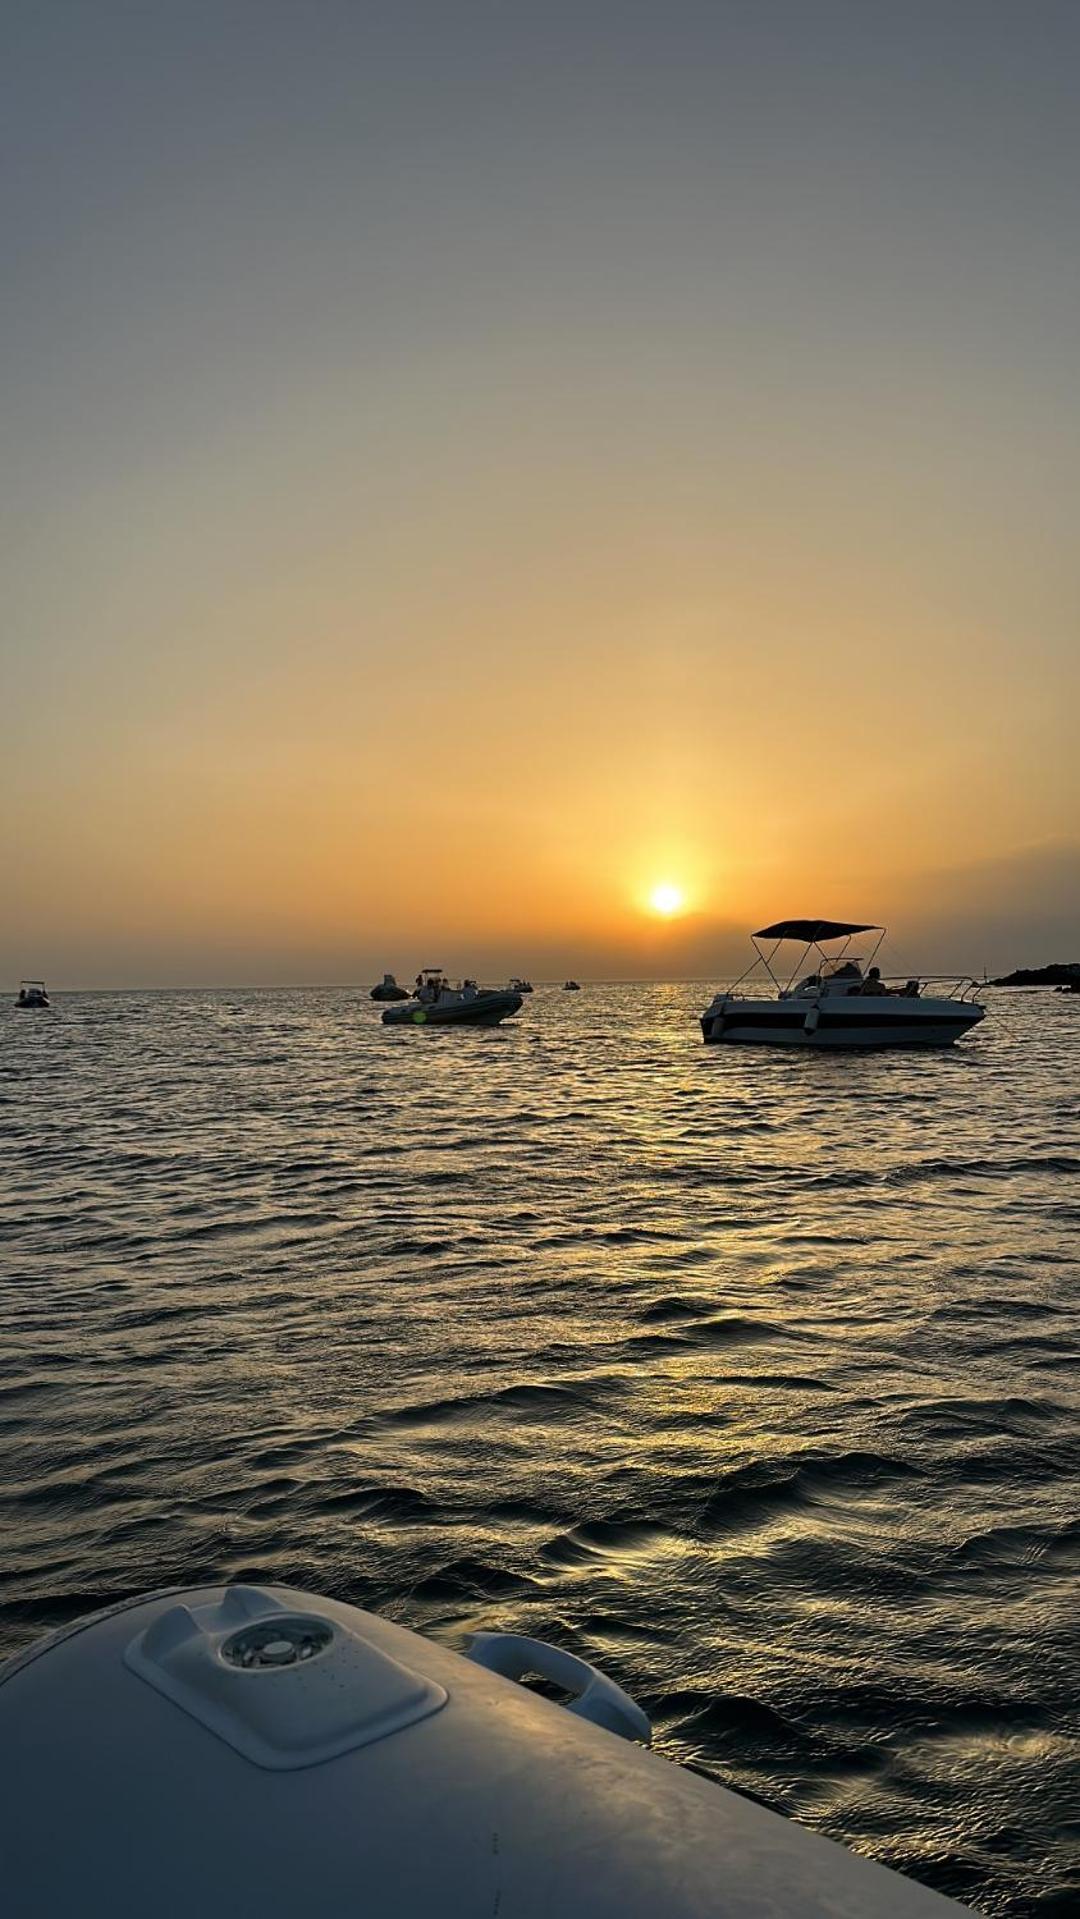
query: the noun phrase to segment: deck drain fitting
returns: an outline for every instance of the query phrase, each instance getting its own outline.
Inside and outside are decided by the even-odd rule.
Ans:
[[[326,1650],[334,1637],[332,1627],[324,1620],[280,1615],[245,1627],[231,1636],[221,1647],[221,1656],[230,1666],[247,1671],[276,1670],[311,1661]]]

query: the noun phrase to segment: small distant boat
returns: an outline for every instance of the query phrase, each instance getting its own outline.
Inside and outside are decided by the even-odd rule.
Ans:
[[[20,1010],[50,1009],[51,1003],[43,980],[22,980],[15,1004]]]
[[[371,989],[370,996],[373,1001],[403,1001],[409,998],[408,989],[400,986],[392,973],[384,973],[382,981]]]
[[[579,982],[573,979],[569,979],[564,982],[563,990],[568,991],[581,991]]]
[[[515,977],[509,981],[510,990],[523,994],[531,994],[534,989],[532,983],[526,979]]]
[[[783,920],[750,936],[758,958],[730,991],[718,993],[700,1020],[705,1043],[765,1044],[820,1048],[839,1047],[866,1048],[944,1046],[954,1042],[984,1018],[985,1008],[969,996],[977,989],[975,980],[950,976],[951,991],[925,995],[923,985],[947,983],[929,976],[900,983],[883,980],[877,967],[849,954],[850,941],[861,934],[878,934],[869,957],[872,962],[885,936],[885,928],[824,920]],[[739,987],[760,962],[775,989],[775,995],[740,994]],[[777,952],[785,941],[796,944],[802,951],[786,982],[773,970]],[[796,981],[812,951],[817,956],[811,970]],[[758,942],[772,942],[767,954]],[[839,943],[839,950],[830,954],[825,949]]]
[[[426,969],[418,975],[414,994],[406,1003],[384,1010],[382,1022],[388,1025],[494,1025],[518,1012],[523,1004],[520,992],[508,989],[485,989],[469,978],[459,986],[450,985],[440,968]]]

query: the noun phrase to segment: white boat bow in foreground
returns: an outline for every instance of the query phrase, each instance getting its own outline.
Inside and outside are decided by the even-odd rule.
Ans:
[[[18,1918],[148,1919],[524,1919],[945,1919],[962,1908],[643,1749],[649,1722],[620,1688],[571,1655],[515,1635],[478,1634],[465,1658],[367,1612],[291,1590],[215,1586],[128,1601],[61,1631],[0,1668],[0,1851],[5,1909]],[[569,1711],[515,1681],[536,1672],[570,1694]]]

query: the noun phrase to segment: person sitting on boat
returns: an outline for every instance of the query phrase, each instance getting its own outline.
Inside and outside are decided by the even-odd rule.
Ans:
[[[863,994],[884,996],[888,994],[888,988],[882,980],[880,974],[880,969],[876,966],[871,966],[862,987]]]

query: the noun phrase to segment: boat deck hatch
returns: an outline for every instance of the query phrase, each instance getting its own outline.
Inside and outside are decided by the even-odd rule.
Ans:
[[[253,1587],[235,1586],[218,1602],[202,1605],[177,1604],[163,1613],[125,1648],[124,1664],[134,1674],[254,1764],[272,1770],[301,1769],[390,1736],[438,1711],[449,1697],[442,1687],[397,1661],[352,1629],[319,1613],[290,1611],[275,1595]]]

